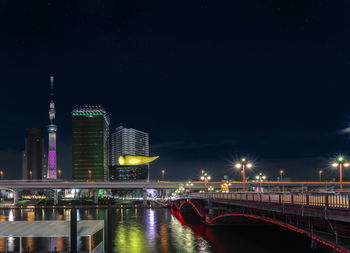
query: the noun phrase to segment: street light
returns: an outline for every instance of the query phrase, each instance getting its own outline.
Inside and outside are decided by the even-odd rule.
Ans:
[[[29,173],[30,177],[30,180],[32,180],[32,171],[30,169]]]
[[[333,167],[338,167],[339,165],[340,175],[340,192],[343,192],[343,185],[342,174],[342,170],[343,164],[345,167],[349,167],[350,164],[349,163],[344,157],[345,156],[338,156],[336,160],[332,164]]]
[[[281,170],[279,171],[280,175],[280,181],[283,181],[283,178],[284,170]]]
[[[3,180],[4,171],[3,173],[2,169],[0,172],[1,180]]]
[[[90,170],[88,170],[89,175],[89,179],[91,182],[91,179],[92,171]]]
[[[211,177],[206,173],[203,173],[202,177],[201,175],[201,180],[205,182],[205,191],[207,191],[207,184],[210,179],[211,181]]]
[[[161,169],[162,179],[164,182],[164,176],[165,172],[164,168],[162,171]]]
[[[209,186],[208,189],[209,192],[215,191],[214,190],[213,186]]]
[[[320,182],[322,181],[322,177],[323,171],[321,170],[319,170],[318,174],[319,172],[319,176]]]
[[[185,190],[183,186],[180,186],[178,190],[179,195],[181,193],[185,191],[183,190]]]
[[[259,173],[256,177],[256,179],[260,181],[260,193],[262,189],[262,180],[265,180],[266,178],[267,177],[262,174],[264,173]]]
[[[245,185],[246,181],[245,176],[245,170],[246,166],[248,168],[252,168],[252,163],[247,161],[246,158],[242,158],[241,161],[237,162],[235,165],[235,167],[239,169],[240,168],[242,167],[242,176],[243,188],[243,192],[245,192]]]
[[[62,170],[60,169],[58,169],[58,178],[60,179],[61,178],[61,174]]]
[[[189,194],[191,191],[191,186],[193,186],[193,183],[190,181],[189,180],[187,184],[186,184],[189,188]]]

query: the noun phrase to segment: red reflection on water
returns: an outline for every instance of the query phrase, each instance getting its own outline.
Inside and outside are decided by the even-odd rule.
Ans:
[[[191,224],[186,221],[181,213],[172,209],[171,210],[172,215],[178,219],[183,226],[188,227],[193,231],[196,236],[199,236],[203,238],[208,241],[210,241],[215,245],[219,252],[224,253],[228,253],[228,252],[219,241],[209,228],[203,224],[197,225],[199,224]]]

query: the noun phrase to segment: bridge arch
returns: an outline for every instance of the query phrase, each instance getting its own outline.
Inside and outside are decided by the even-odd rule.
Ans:
[[[272,224],[286,228],[299,233],[303,234],[306,232],[303,230],[295,227],[278,221],[268,218],[256,215],[247,214],[241,213],[227,213],[225,214],[219,215],[211,219],[207,219],[207,223],[212,224],[219,224],[218,220],[219,221],[222,219],[229,217],[240,217],[252,220],[256,220]]]
[[[175,208],[176,210],[181,212],[182,211],[188,206],[192,207],[192,208],[201,218],[205,217],[206,214],[205,213],[199,205],[194,203],[190,201],[183,200],[177,205],[174,201],[172,204],[173,210],[175,206]]]
[[[243,217],[249,219],[253,219],[276,225],[291,230],[300,234],[306,235],[308,237],[313,239],[320,243],[330,247],[337,250],[339,252],[343,253],[347,252],[339,248],[337,248],[337,245],[335,245],[319,237],[309,233],[309,232],[304,230],[285,223],[282,223],[278,221],[260,216],[247,214],[239,213],[227,213],[229,214],[225,214],[217,216],[211,219],[207,218],[206,223],[214,225],[218,221],[226,217]]]

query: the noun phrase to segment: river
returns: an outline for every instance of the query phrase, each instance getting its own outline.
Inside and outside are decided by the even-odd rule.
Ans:
[[[115,209],[113,214],[114,218],[114,251],[120,253],[130,253],[177,252],[181,253],[202,252],[224,253],[228,252],[245,253],[310,252],[333,252],[328,247],[314,242],[307,237],[274,225],[249,224],[225,226],[205,226],[194,216],[184,216],[169,209]],[[0,209],[0,221],[31,220],[64,220],[70,218],[70,209]],[[60,252],[68,251],[70,241],[66,238],[23,238],[23,246],[27,252],[47,252],[55,249]],[[77,220],[94,219],[104,220],[107,215],[106,209],[90,208],[90,209],[77,209]],[[5,252],[5,244],[8,252],[18,252],[19,244],[19,238],[0,238],[0,252]],[[86,252],[88,245],[87,237],[78,238],[78,250]],[[102,238],[102,233],[98,233],[93,240],[93,246]]]

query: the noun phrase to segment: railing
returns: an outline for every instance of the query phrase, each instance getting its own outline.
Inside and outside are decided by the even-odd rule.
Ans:
[[[333,208],[350,209],[350,193],[196,193],[189,196],[194,197],[216,199],[220,199],[238,201],[264,202],[268,203],[285,204],[298,205],[318,207]]]

